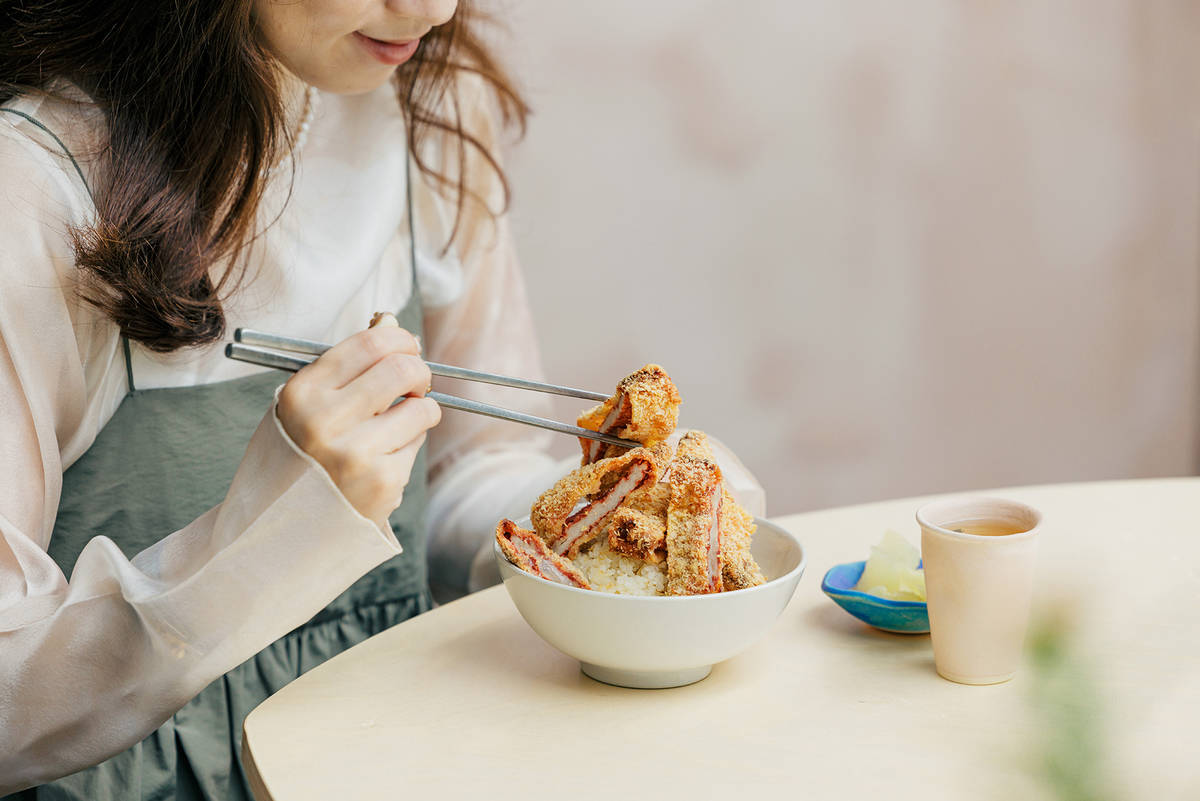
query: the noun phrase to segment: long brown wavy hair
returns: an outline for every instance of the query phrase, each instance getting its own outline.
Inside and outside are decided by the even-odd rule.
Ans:
[[[97,215],[94,225],[73,231],[76,261],[83,277],[82,296],[112,318],[125,336],[161,353],[221,339],[226,325],[221,300],[236,288],[246,270],[248,247],[261,226],[256,215],[265,184],[265,170],[292,146],[291,135],[285,130],[279,66],[257,37],[249,0],[180,0],[168,3],[137,0],[0,0],[0,103],[24,93],[51,92],[65,79],[86,92],[105,116],[108,136],[96,191]],[[413,160],[458,206],[448,248],[458,232],[466,200],[475,192],[466,184],[468,152],[480,154],[499,179],[506,206],[510,192],[501,167],[487,145],[463,126],[457,95],[459,73],[476,73],[495,95],[502,123],[523,131],[528,108],[485,44],[480,27],[488,21],[466,0],[460,0],[455,17],[426,35],[413,58],[398,69],[394,81]],[[433,135],[446,135],[451,145],[437,165],[422,157],[421,143]],[[224,259],[228,266],[213,280],[211,267]]]

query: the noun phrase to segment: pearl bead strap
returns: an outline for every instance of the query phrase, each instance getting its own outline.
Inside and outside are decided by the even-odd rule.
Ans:
[[[320,98],[317,88],[310,85],[306,87],[304,108],[300,122],[294,136],[293,145],[289,152],[285,154],[273,165],[264,169],[264,175],[269,176],[274,174],[289,160],[295,157],[305,146]]]

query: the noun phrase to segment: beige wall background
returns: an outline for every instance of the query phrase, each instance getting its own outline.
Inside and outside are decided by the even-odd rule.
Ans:
[[[1200,449],[1200,3],[1135,0],[881,0],[581,2],[509,0],[510,49],[536,111],[526,142],[511,156],[515,229],[543,342],[546,373],[556,381],[604,390],[647,360],[665,365],[684,394],[682,423],[714,433],[735,449],[766,486],[772,514],[901,495],[1039,482],[1195,473]]]

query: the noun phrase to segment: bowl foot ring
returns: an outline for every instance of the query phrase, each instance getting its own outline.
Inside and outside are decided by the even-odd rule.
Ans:
[[[661,689],[684,686],[700,681],[710,674],[712,666],[708,665],[680,670],[650,671],[639,671],[618,669],[581,662],[581,669],[584,674],[597,681],[616,686],[638,689]]]

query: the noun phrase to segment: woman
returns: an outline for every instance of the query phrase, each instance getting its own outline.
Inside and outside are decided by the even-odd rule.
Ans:
[[[430,606],[425,520],[432,576],[449,596],[466,590],[471,561],[499,516],[518,512],[557,470],[526,429],[458,414],[440,421],[422,357],[522,376],[539,372],[532,330],[502,208],[507,192],[493,152],[501,122],[523,122],[525,109],[456,0],[226,0],[165,4],[115,0],[1,0],[0,10],[0,370],[0,621],[0,792],[23,798],[247,798],[239,756],[241,720],[260,700],[324,659]],[[224,359],[221,342],[238,325],[340,343],[276,391],[281,375]],[[399,322],[361,331],[376,309],[394,310]],[[472,386],[454,390],[496,403],[499,391]]]

